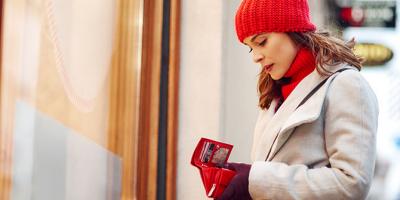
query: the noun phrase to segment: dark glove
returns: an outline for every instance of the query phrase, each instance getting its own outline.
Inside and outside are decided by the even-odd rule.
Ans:
[[[228,163],[223,167],[236,171],[236,174],[231,181],[221,196],[215,200],[251,200],[251,196],[250,195],[248,189],[249,182],[248,181],[251,165],[242,163]]]

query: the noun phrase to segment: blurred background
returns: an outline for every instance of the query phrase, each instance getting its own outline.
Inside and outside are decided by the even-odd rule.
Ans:
[[[257,81],[260,66],[253,63],[247,48],[238,42],[234,28],[234,14],[241,0],[1,0],[0,132],[0,200],[14,200],[37,199],[43,200],[132,199],[207,199],[198,171],[190,162],[193,151],[200,138],[204,137],[233,144],[234,148],[229,161],[250,163],[250,151],[257,111]],[[327,30],[346,40],[356,38],[355,52],[366,59],[362,72],[377,95],[380,108],[379,128],[377,138],[377,158],[375,175],[368,199],[375,200],[400,200],[400,33],[398,15],[399,0],[309,0],[312,21],[321,29]]]

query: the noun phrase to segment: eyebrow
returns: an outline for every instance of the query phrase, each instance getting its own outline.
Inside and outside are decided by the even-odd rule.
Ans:
[[[265,33],[260,33],[255,35],[250,39],[250,42],[255,42],[253,41],[257,39],[256,38]],[[246,45],[249,45],[245,43],[243,43]]]
[[[262,34],[258,34],[254,36],[253,36],[250,41],[253,42],[254,42],[254,41],[257,37],[261,35]]]

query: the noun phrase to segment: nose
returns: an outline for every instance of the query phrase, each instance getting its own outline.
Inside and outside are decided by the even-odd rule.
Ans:
[[[263,57],[263,55],[262,54],[257,52],[253,50],[253,61],[256,63],[258,63],[262,61]]]

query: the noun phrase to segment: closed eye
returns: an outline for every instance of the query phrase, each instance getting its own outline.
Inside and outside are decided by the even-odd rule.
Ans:
[[[258,44],[260,46],[264,46],[265,45],[267,40],[265,39]]]
[[[268,39],[265,39],[263,40],[259,43],[257,45],[262,47],[266,44],[267,40]],[[253,50],[250,46],[250,48],[249,52],[250,54]]]

